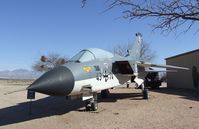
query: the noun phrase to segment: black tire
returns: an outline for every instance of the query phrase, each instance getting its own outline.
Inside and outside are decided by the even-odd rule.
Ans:
[[[128,82],[127,87],[128,89],[130,85],[130,84]]]
[[[148,99],[149,98],[148,93],[148,89],[144,89],[143,92],[143,99]]]
[[[86,101],[85,103],[85,107],[86,111],[90,111],[91,109],[91,105],[89,101]]]
[[[96,111],[98,109],[98,105],[97,102],[92,102],[91,105],[91,109],[92,111]]]
[[[108,98],[110,94],[110,93],[108,89],[106,90],[102,90],[101,93],[101,98]]]

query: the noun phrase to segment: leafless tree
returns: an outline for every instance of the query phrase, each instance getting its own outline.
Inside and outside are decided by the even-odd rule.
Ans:
[[[58,54],[53,53],[51,54],[50,54],[46,56],[44,56],[44,55],[40,57],[40,60],[35,63],[32,67],[35,71],[37,71],[44,72],[49,70],[55,67],[62,65],[66,63],[68,59],[67,57],[63,57]]]
[[[149,44],[145,42],[143,42],[141,46],[140,60],[145,61],[153,61],[155,59],[156,55],[155,51],[154,51],[151,49]]]
[[[152,18],[154,19],[151,24],[153,28],[153,30],[160,29],[162,33],[168,33],[172,31],[179,29],[182,25],[186,26],[184,30],[181,31],[186,32],[195,24],[199,23],[199,0],[105,0],[108,6],[107,10],[117,7],[121,8],[123,15],[124,13],[123,17],[130,20],[148,18]],[[199,31],[198,25],[195,31]],[[86,0],[84,0],[84,5],[85,3]]]
[[[149,44],[145,42],[143,42],[141,47],[140,60],[143,61],[153,61],[154,58],[155,60],[156,55],[154,51],[152,51]],[[114,47],[113,49],[113,53],[116,54],[117,54],[121,56],[126,56],[127,54],[127,50],[129,50],[133,48],[133,44],[132,43],[128,43],[126,44],[120,44]]]
[[[132,49],[132,44],[130,43],[126,43],[128,44],[118,44],[118,45],[113,47],[113,53],[121,56],[126,56],[128,54],[127,51],[128,49]]]

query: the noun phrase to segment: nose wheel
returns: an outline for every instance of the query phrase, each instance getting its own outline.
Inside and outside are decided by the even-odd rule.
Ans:
[[[93,96],[94,97],[88,100],[86,100],[85,105],[86,111],[96,111],[98,108],[97,97],[97,93],[94,93]]]
[[[91,100],[87,100],[85,104],[86,111],[96,111],[98,109],[98,105],[96,101]]]

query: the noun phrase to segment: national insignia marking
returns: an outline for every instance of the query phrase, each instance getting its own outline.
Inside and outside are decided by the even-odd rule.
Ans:
[[[92,71],[92,67],[88,66],[84,66],[83,69],[85,72],[91,72]]]

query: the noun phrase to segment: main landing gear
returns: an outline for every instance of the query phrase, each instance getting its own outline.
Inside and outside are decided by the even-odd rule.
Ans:
[[[105,89],[107,90],[102,90],[101,93],[101,98],[108,98],[110,95],[109,89]]]
[[[148,89],[145,89],[142,91],[143,95],[143,99],[148,99],[149,98],[148,93]]]
[[[148,93],[148,89],[145,88],[144,83],[142,83],[141,86],[143,97],[143,99],[148,99],[149,97]]]
[[[134,80],[138,86],[139,88],[140,86],[142,91],[143,97],[143,99],[148,99],[149,97],[148,93],[148,89],[145,88],[144,84],[144,80],[140,78],[137,78],[137,76]]]

